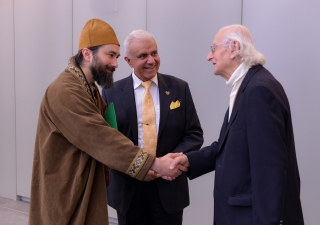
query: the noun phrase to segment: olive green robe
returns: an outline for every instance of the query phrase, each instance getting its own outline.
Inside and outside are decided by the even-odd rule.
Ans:
[[[108,219],[106,189],[108,181],[109,167],[127,174],[137,179],[142,180],[151,166],[155,158],[136,146],[122,134],[108,125],[102,116],[105,111],[106,107],[95,84],[92,85],[94,90],[90,96],[90,90],[80,69],[69,63],[67,68],[47,89],[41,104],[35,145],[30,202],[29,225],[63,225],[72,224],[79,225],[86,224],[107,225]]]

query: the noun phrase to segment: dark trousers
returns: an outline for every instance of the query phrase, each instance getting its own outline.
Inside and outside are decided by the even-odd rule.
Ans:
[[[148,182],[141,182],[141,186],[138,186],[132,201],[129,209],[126,215],[123,215],[117,211],[119,225],[182,225],[183,210],[173,214],[167,213],[164,208],[158,193],[158,189],[155,181]]]

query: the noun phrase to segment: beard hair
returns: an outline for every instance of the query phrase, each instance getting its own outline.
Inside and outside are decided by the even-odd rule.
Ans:
[[[93,78],[98,84],[100,86],[104,89],[109,89],[113,88],[114,84],[113,77],[113,73],[115,70],[115,68],[107,65],[105,67],[103,64],[96,55],[93,56],[94,60],[93,64],[90,69],[90,70],[93,76]],[[111,72],[108,71],[113,71]]]

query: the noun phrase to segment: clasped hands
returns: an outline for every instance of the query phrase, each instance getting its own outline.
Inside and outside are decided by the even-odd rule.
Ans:
[[[168,153],[168,154],[162,157],[158,158],[156,158],[148,173],[144,179],[144,181],[150,181],[160,177],[164,178],[163,179],[172,181],[173,180],[184,172],[188,171],[189,163],[188,158],[182,153]]]

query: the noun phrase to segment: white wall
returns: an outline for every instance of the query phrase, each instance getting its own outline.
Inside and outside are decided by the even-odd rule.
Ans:
[[[1,80],[0,85],[0,196],[15,199],[16,197],[16,170],[15,125],[16,127],[15,118],[15,84],[14,61],[14,32],[13,9],[13,0],[0,0],[0,28],[1,32],[0,37],[0,76]]]
[[[38,120],[38,112],[42,98],[47,87],[66,66],[69,58],[72,54],[72,6],[71,1],[59,0],[52,1],[48,0],[29,0],[27,1],[19,0],[14,2],[15,55],[15,73],[16,99],[16,139],[17,161],[17,195],[29,197],[30,194],[33,152],[36,128]]]
[[[320,158],[319,145],[317,141],[320,111],[317,86],[319,82],[317,67],[320,63],[318,55],[320,48],[317,43],[320,37],[318,26],[320,15],[317,10],[320,6],[318,1],[310,0],[293,2],[288,0],[279,1],[245,0],[205,0],[201,1],[169,0],[154,1],[150,0],[75,0],[71,1],[59,0],[0,0],[0,74],[1,78],[0,87],[0,196],[13,199],[17,196],[29,197],[34,141],[40,102],[48,85],[65,67],[70,56],[76,53],[79,35],[85,22],[94,17],[102,19],[113,25],[121,45],[127,34],[136,29],[146,29],[154,34],[158,44],[161,61],[160,72],[170,74],[188,81],[204,132],[205,141],[204,145],[208,145],[218,137],[223,117],[228,105],[229,89],[222,78],[213,75],[213,65],[205,60],[214,35],[222,26],[241,22],[251,30],[256,46],[267,58],[266,66],[284,86],[290,101],[292,110],[298,160],[302,183],[302,201],[306,224],[316,224],[320,219],[320,215],[317,211],[320,207],[320,174],[320,164],[316,162]],[[212,224],[213,203],[212,194],[214,172],[189,182],[190,188],[191,205],[184,211],[184,224]],[[124,53],[122,48],[118,68],[115,74],[115,80],[128,76],[131,70],[123,59]],[[116,217],[115,211],[111,209],[110,216]]]

